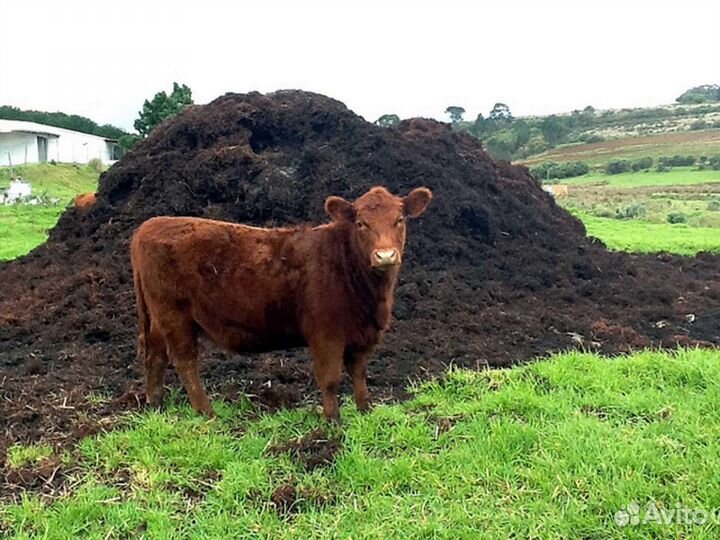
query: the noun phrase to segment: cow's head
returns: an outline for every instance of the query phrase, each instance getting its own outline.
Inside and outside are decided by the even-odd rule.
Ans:
[[[406,237],[405,217],[414,218],[420,216],[426,209],[432,197],[431,191],[423,187],[414,189],[406,197],[396,197],[383,187],[374,187],[352,203],[336,196],[331,196],[326,199],[325,206],[326,211],[333,220],[349,227],[353,247],[369,264],[372,269],[383,271],[401,264]]]

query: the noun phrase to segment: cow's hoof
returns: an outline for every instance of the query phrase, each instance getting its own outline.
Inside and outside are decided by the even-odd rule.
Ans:
[[[372,409],[372,405],[369,403],[364,403],[366,404],[357,405],[358,410],[361,414],[365,414],[369,413]]]
[[[212,406],[208,406],[196,409],[197,412],[202,415],[208,417],[206,418],[212,419],[216,417],[216,414]]]
[[[151,408],[158,409],[162,408],[163,402],[163,395],[162,394],[158,395],[146,395],[146,405]]]

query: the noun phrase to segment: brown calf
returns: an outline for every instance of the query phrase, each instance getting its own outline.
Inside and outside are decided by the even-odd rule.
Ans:
[[[164,372],[171,359],[195,410],[212,415],[213,409],[199,378],[197,336],[202,332],[222,348],[234,351],[257,352],[309,345],[314,374],[322,393],[324,416],[339,420],[337,392],[342,379],[343,363],[350,375],[356,404],[361,411],[369,408],[366,374],[367,359],[389,326],[394,291],[406,238],[405,217],[416,217],[424,212],[432,196],[427,188],[417,188],[403,198],[394,196],[383,187],[375,187],[352,203],[335,196],[328,197],[324,205],[333,222],[322,226],[267,229],[190,217],[156,217],[139,226],[132,239],[131,254],[139,321],[138,353],[145,363],[147,402],[156,405],[162,401]]]

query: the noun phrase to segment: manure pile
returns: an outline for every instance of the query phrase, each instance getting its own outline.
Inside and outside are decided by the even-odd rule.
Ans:
[[[196,216],[267,226],[327,221],[322,208],[325,197],[333,193],[352,200],[374,185],[384,185],[398,195],[418,186],[429,186],[435,197],[425,216],[409,224],[407,254],[397,290],[393,327],[370,363],[369,384],[374,397],[400,396],[408,381],[438,375],[449,363],[466,367],[505,366],[556,350],[580,346],[611,353],[651,345],[666,346],[720,342],[718,258],[706,254],[690,260],[671,256],[637,256],[607,252],[601,244],[586,237],[581,223],[556,205],[524,168],[492,160],[476,140],[435,121],[414,119],[387,130],[366,122],[337,101],[308,92],[287,91],[270,94],[225,95],[204,106],[194,106],[164,124],[101,177],[97,203],[88,210],[68,208],[46,242],[26,257],[0,265],[0,422],[0,451],[11,442],[40,439],[65,442],[96,431],[110,413],[136,406],[142,371],[135,359],[136,324],[128,248],[131,233],[143,220],[158,215]],[[315,398],[315,390],[305,350],[256,355],[231,355],[206,347],[203,364],[207,388],[230,398],[244,393],[271,407]],[[89,393],[111,396],[111,401],[86,400]]]

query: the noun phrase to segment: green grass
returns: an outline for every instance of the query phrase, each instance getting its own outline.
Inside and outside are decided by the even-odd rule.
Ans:
[[[603,166],[609,161],[615,159],[636,159],[647,156],[656,158],[663,156],[683,155],[704,156],[720,154],[720,129],[672,132],[647,136],[629,137],[604,141],[599,143],[566,145],[555,148],[543,153],[535,155],[520,161],[525,165],[534,166],[547,161],[563,162],[572,161],[583,161],[592,166]]]
[[[42,461],[48,458],[52,455],[53,451],[52,446],[42,444],[40,445],[16,445],[9,448],[7,454],[7,463],[12,468],[18,468],[30,464],[34,464]]]
[[[9,260],[24,255],[47,240],[49,230],[55,225],[60,215],[64,210],[63,206],[0,205],[0,260]]]
[[[622,220],[592,216],[588,214],[578,214],[586,228],[588,235],[601,239],[612,250],[646,253],[664,252],[693,256],[702,251],[720,253],[720,228],[708,227],[690,227],[684,224],[655,223],[639,220]]]
[[[69,164],[38,164],[13,167],[14,174],[23,177],[31,183],[34,196],[44,195],[59,199],[58,205],[18,205],[0,206],[0,260],[9,260],[27,253],[47,240],[47,231],[54,226],[61,213],[77,194],[94,191],[97,189],[99,173],[88,166]],[[7,188],[11,177],[9,167],[0,167],[0,189]]]
[[[697,171],[690,167],[675,168],[667,172],[658,172],[654,171],[629,173],[623,173],[615,175],[607,175],[603,173],[594,173],[571,179],[562,180],[561,183],[572,185],[604,184],[611,187],[622,187],[626,188],[650,186],[662,186],[689,185],[711,183],[720,183],[720,171],[708,170]]]
[[[72,164],[59,164],[53,165],[46,163],[42,164],[25,165],[13,167],[13,171],[16,176],[21,176],[32,184],[33,194],[38,195],[45,193],[49,196],[59,198],[63,206],[69,203],[77,194],[96,191],[99,173],[88,166]],[[8,187],[11,177],[9,167],[0,167],[0,189]]]
[[[409,402],[377,407],[369,415],[359,415],[350,404],[343,404],[342,449],[331,465],[308,472],[289,456],[269,453],[270,446],[304,434],[323,424],[315,410],[300,409],[259,416],[248,403],[215,403],[220,417],[210,422],[195,415],[176,399],[166,411],[127,416],[121,429],[82,441],[76,450],[78,470],[71,493],[52,501],[26,495],[21,502],[0,507],[0,527],[5,527],[8,538],[313,538],[637,538],[660,537],[707,538],[720,536],[718,523],[699,525],[643,523],[621,527],[614,520],[615,513],[634,502],[640,504],[642,519],[650,502],[666,509],[685,508],[710,510],[720,507],[720,444],[720,353],[706,349],[674,353],[645,352],[609,360],[589,354],[569,353],[510,370],[478,372],[451,370],[443,380],[422,384]],[[270,500],[276,487],[290,484],[303,494],[291,513],[278,513]]]

